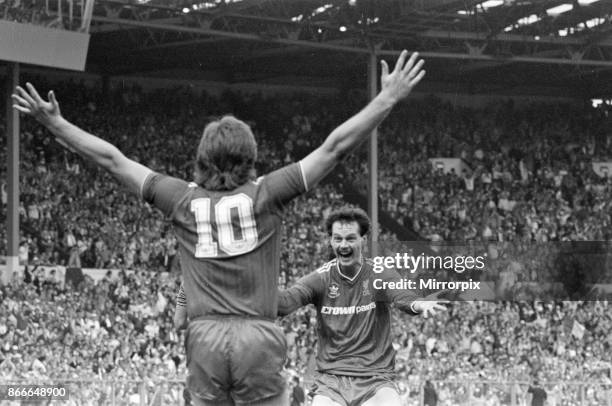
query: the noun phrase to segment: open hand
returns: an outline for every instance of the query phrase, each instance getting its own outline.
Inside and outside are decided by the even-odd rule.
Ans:
[[[419,54],[415,51],[406,62],[409,53],[405,50],[400,55],[393,71],[389,73],[389,67],[384,59],[381,62],[382,67],[381,82],[381,93],[385,93],[390,97],[394,103],[408,96],[412,90],[421,80],[425,74],[425,70],[421,70],[425,61],[421,59],[417,61]]]
[[[50,126],[61,117],[60,108],[53,91],[48,92],[49,101],[43,100],[32,84],[26,83],[27,91],[18,85],[15,94],[12,94],[13,103],[13,108],[21,112],[33,117],[42,124],[46,126]]]
[[[412,306],[413,310],[423,315],[424,318],[435,315],[437,311],[445,311],[446,309],[445,303],[449,302],[445,300],[436,301],[424,300],[415,300]]]

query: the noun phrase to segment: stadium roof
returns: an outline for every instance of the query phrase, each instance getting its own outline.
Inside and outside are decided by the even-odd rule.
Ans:
[[[514,93],[546,93],[551,88],[564,95],[587,97],[609,93],[612,89],[612,0],[272,0],[139,0],[135,1],[97,0],[92,20],[88,70],[111,75],[140,75],[245,82],[346,86],[365,85],[368,56],[373,51],[390,60],[400,49],[417,50],[427,59],[428,85],[432,91]]]

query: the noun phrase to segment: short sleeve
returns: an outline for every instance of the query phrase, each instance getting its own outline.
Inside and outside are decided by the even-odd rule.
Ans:
[[[177,203],[189,186],[187,182],[176,178],[156,173],[151,173],[145,181],[142,190],[142,196],[145,202],[149,203],[161,210],[167,216],[171,216]]]
[[[270,202],[273,207],[278,210],[282,209],[290,200],[306,192],[307,188],[300,163],[293,163],[270,173],[259,179],[262,183],[262,190],[266,194],[265,199]]]

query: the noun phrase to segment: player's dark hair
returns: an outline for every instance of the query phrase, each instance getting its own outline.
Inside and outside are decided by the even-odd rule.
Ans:
[[[326,228],[329,236],[332,236],[332,227],[335,222],[347,223],[354,222],[358,223],[360,235],[363,236],[369,233],[370,229],[370,220],[366,212],[359,208],[345,207],[340,209],[339,209],[332,212],[328,215],[325,221]]]
[[[195,166],[195,182],[200,186],[208,190],[232,190],[256,178],[254,165],[257,157],[257,145],[253,133],[248,125],[232,116],[225,116],[220,119],[209,123],[205,128],[198,148]]]

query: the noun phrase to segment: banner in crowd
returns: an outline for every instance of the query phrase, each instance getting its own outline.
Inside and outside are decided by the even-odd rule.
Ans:
[[[34,278],[36,275],[39,279],[53,281],[60,284],[63,288],[65,282],[66,268],[62,266],[53,266],[31,265],[27,267],[27,269],[30,278]],[[26,275],[26,266],[20,265],[17,270],[17,277],[20,279],[24,279]],[[0,265],[0,274],[3,274],[8,271],[6,265]]]
[[[469,173],[473,172],[469,166],[468,166],[466,162],[459,158],[443,158],[433,158],[429,159],[435,171],[436,169],[442,169],[444,173],[449,173],[453,171],[458,175],[462,174],[464,169]]]
[[[123,271],[128,275],[132,274],[137,271],[131,270],[109,269],[84,268],[81,270],[84,277],[86,276],[92,279],[96,283],[108,275],[110,279],[117,279]],[[170,276],[170,272],[161,272],[156,274],[156,278],[162,281],[166,281]],[[141,272],[149,272],[147,271],[138,271]]]
[[[599,162],[593,162],[592,165],[594,172],[601,177],[612,177],[612,161],[601,161]]]
[[[88,276],[95,284],[102,279],[108,274],[111,279],[117,279],[123,270],[115,269],[75,268],[67,268],[63,266],[35,265],[28,265],[27,271],[32,279],[35,275],[42,280],[52,280],[60,284],[63,288],[66,283],[76,286]],[[26,277],[26,266],[20,265],[17,271],[17,278],[22,280]],[[157,277],[164,281],[171,275],[167,272],[161,272]],[[7,266],[0,263],[0,275],[7,271]],[[125,270],[125,274],[131,274],[136,271],[130,270]]]

